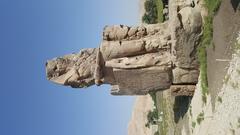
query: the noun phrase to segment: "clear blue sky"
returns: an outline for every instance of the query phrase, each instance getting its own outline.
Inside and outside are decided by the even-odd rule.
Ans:
[[[0,77],[0,135],[126,135],[128,122],[130,118],[134,97],[123,97],[111,96],[109,90],[110,86],[95,87],[91,87],[87,89],[74,89],[56,85],[47,81],[45,77],[45,63],[47,59],[78,51],[82,48],[87,48],[96,47],[100,44],[103,27],[107,24],[125,24],[132,25],[137,23],[138,19],[138,0],[0,0]]]

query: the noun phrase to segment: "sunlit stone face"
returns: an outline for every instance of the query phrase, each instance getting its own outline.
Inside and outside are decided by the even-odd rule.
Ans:
[[[47,79],[55,83],[63,85],[67,85],[76,88],[87,87],[94,84],[94,78],[93,76],[95,68],[96,58],[96,49],[84,49],[86,50],[81,50],[79,53],[66,55],[62,57],[57,58],[47,61],[46,66],[46,71]]]

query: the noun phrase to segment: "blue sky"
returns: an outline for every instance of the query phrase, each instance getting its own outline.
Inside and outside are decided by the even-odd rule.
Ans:
[[[131,115],[134,97],[122,96],[124,97],[111,96],[109,90],[110,86],[92,87],[85,89],[74,89],[53,84],[46,80],[45,75],[45,63],[47,59],[78,51],[82,48],[86,48],[97,47],[101,40],[102,30],[105,25],[120,24],[135,25],[138,21],[138,0],[0,0],[0,62],[0,69],[1,73],[0,82],[0,134],[3,135],[127,135],[127,125]]]

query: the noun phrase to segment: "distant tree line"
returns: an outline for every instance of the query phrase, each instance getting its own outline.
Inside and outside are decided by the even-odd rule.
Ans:
[[[161,23],[165,21],[167,18],[168,20],[168,14],[166,10],[167,10],[168,0],[146,0],[144,4],[145,12],[145,13],[142,18],[142,22],[149,24]],[[165,13],[164,11],[165,8]]]
[[[145,23],[149,24],[153,24],[158,23],[158,14],[156,0],[146,0],[144,4],[145,12],[145,13],[142,18],[142,21]]]

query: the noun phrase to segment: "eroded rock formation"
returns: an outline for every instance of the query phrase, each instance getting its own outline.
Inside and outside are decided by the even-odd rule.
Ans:
[[[46,63],[47,77],[49,80],[59,84],[70,86],[76,88],[87,87],[93,85],[109,84],[112,85],[111,95],[144,95],[151,91],[163,90],[180,86],[177,90],[183,91],[190,96],[194,85],[197,83],[199,74],[196,48],[198,47],[202,31],[202,18],[199,10],[193,7],[193,4],[185,2],[185,1],[177,3],[170,1],[169,2],[169,20],[159,24],[144,25],[131,27],[122,25],[105,26],[103,34],[103,39],[99,47],[100,48],[86,49],[82,50],[78,53],[68,55],[50,60]],[[191,88],[190,92],[186,92],[187,88]],[[170,87],[175,84],[177,86]],[[177,93],[177,95],[181,95],[181,93]]]

